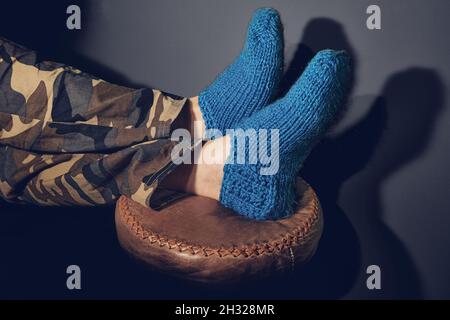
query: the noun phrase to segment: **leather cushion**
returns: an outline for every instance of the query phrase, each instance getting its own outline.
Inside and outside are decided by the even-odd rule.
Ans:
[[[290,270],[305,263],[315,252],[322,230],[323,225],[321,208],[317,198],[311,187],[299,178],[297,182],[298,206],[296,213],[289,217],[275,221],[256,221],[245,218],[222,206],[215,200],[197,196],[189,196],[179,200],[158,211],[144,207],[123,195],[117,202],[115,218],[119,241],[124,248],[135,257],[160,271],[188,279],[205,282],[227,282],[265,276],[285,270]]]

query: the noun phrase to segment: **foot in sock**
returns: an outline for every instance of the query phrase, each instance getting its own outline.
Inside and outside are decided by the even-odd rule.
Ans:
[[[276,92],[283,68],[283,38],[280,18],[276,10],[269,8],[263,8],[256,11],[249,25],[246,43],[239,57],[219,75],[213,83],[199,94],[199,105],[207,129],[218,129],[223,132],[227,129],[234,127],[238,122],[261,109],[270,102]]]
[[[350,82],[350,70],[349,59],[346,53],[341,51],[325,50],[318,53],[311,61],[306,69],[285,97],[277,101],[239,123],[236,127],[244,130],[249,129],[278,129],[279,137],[279,169],[274,175],[261,175],[262,163],[250,164],[229,163],[224,165],[220,199],[221,203],[242,215],[259,220],[276,219],[292,214],[295,209],[295,183],[297,174],[303,162],[313,146],[331,125],[344,101]],[[236,160],[237,154],[235,137],[231,144],[231,154],[229,159]],[[249,150],[248,145],[244,151],[248,157]]]

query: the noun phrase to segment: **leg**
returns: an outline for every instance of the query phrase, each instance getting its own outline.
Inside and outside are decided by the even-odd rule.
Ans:
[[[170,151],[174,143],[168,139],[173,123],[184,108],[186,100],[152,89],[134,89],[114,85],[65,65],[51,62],[37,62],[35,53],[0,37],[0,150],[0,196],[8,201],[32,203],[42,205],[99,205],[110,204],[123,193],[146,206],[158,182],[156,178],[170,161]]]
[[[185,99],[176,99],[157,90],[147,89],[132,89],[113,85],[75,69],[61,64],[47,62],[37,63],[35,53],[4,39],[0,39],[0,87],[6,100],[0,102],[0,143],[9,151],[1,155],[0,162],[14,160],[12,165],[0,175],[0,195],[11,201],[24,201],[48,205],[63,204],[87,204],[76,195],[65,194],[67,187],[61,188],[61,180],[77,177],[79,193],[86,189],[96,201],[87,201],[91,204],[110,203],[120,192],[146,205],[151,194],[162,178],[175,167],[167,164],[172,145],[168,138],[171,129],[178,126],[194,130],[191,119],[199,118],[200,109],[197,98],[189,100],[182,117],[178,115],[185,105]],[[282,69],[282,53],[283,49],[280,20],[277,12],[271,9],[263,9],[257,11],[250,25],[246,43],[241,54],[232,65],[225,70],[214,83],[201,93],[204,115],[218,128],[228,128],[244,117],[262,108],[273,97]],[[210,168],[203,166],[189,168],[183,167],[177,168],[186,178],[186,184],[176,188],[217,198],[218,191],[210,192],[213,188],[201,188],[207,184],[197,183],[201,179],[211,179]],[[221,165],[214,169],[220,173],[214,176],[220,181]],[[204,150],[214,149],[215,144],[210,142]],[[34,190],[33,195],[24,193],[28,187]]]

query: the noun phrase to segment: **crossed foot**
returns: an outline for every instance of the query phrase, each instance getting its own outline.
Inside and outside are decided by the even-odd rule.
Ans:
[[[261,163],[231,163],[181,165],[162,181],[163,186],[219,200],[225,206],[240,214],[257,220],[278,219],[292,214],[295,209],[295,181],[302,164],[314,145],[324,134],[333,122],[346,96],[350,82],[350,64],[348,55],[344,51],[323,50],[316,54],[300,77],[285,96],[274,102],[283,68],[283,42],[282,27],[279,15],[274,9],[264,8],[256,11],[249,25],[246,43],[239,57],[217,77],[215,81],[197,96],[189,99],[186,120],[188,129],[219,129],[223,133],[227,129],[257,130],[264,129],[276,129],[278,133],[278,146],[276,150],[279,161],[279,167],[276,173],[265,175],[261,174]],[[238,155],[236,136],[225,136],[206,142],[200,153],[210,153],[222,154],[223,159],[235,159]],[[247,146],[243,153],[249,154],[253,151]]]

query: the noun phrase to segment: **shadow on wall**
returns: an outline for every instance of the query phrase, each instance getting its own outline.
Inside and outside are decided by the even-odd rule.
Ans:
[[[362,287],[366,297],[395,298],[422,298],[420,277],[406,247],[402,243],[383,221],[383,208],[381,198],[381,184],[389,176],[422,154],[426,149],[437,117],[443,107],[443,86],[437,73],[430,69],[412,68],[389,77],[382,91],[375,101],[367,115],[358,123],[337,137],[325,139],[315,148],[306,162],[301,174],[316,190],[321,200],[325,217],[324,233],[317,254],[302,273],[298,286],[309,295],[327,298],[341,297],[354,285]],[[328,47],[335,49],[345,49],[355,58],[340,25],[328,19],[316,19],[309,24],[295,57],[310,58],[313,52]],[[364,223],[358,225],[358,234],[364,233],[364,238],[373,240],[364,246],[364,256],[381,265],[383,270],[383,289],[381,293],[368,291],[365,287],[365,279],[358,279],[363,283],[355,284],[358,274],[365,271],[365,266],[361,265],[361,249],[354,229],[347,217],[356,218]],[[358,172],[358,180],[350,186],[351,211],[345,213],[337,204],[342,184]],[[303,68],[307,63],[293,59],[299,69]],[[290,83],[291,70],[289,67],[287,83]]]
[[[328,174],[341,184],[352,176],[358,173],[346,187],[346,214],[353,219],[360,221],[358,229],[359,234],[364,233],[366,243],[363,254],[373,263],[379,264],[383,271],[383,290],[379,293],[373,292],[369,294],[364,290],[368,297],[375,296],[386,298],[422,298],[421,280],[414,263],[406,247],[384,221],[384,210],[381,195],[383,182],[392,174],[402,169],[425,152],[431,137],[435,122],[443,107],[444,94],[442,82],[435,71],[422,68],[411,68],[390,76],[386,82],[380,95],[365,118],[361,122],[338,137],[325,141],[313,153],[304,172],[312,177],[319,169],[327,164],[324,159],[333,155],[333,164],[341,176],[334,175],[329,169],[324,176]],[[359,165],[355,164],[360,154],[373,154]],[[402,201],[407,202],[406,196]]]
[[[286,47],[286,57],[293,56],[280,83],[280,92],[279,96],[285,95],[296,81],[309,62],[317,52],[324,49],[345,50],[350,56],[352,60],[353,74],[353,81],[355,80],[355,76],[357,65],[357,58],[352,47],[347,38],[343,27],[340,23],[328,18],[314,18],[308,23],[304,29],[302,37],[296,48],[290,47]]]

